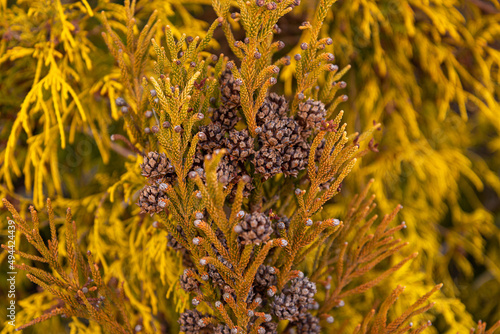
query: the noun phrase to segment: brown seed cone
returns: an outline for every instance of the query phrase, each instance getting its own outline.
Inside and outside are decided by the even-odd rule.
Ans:
[[[230,70],[225,70],[222,74],[219,81],[220,85],[221,97],[223,104],[226,108],[237,108],[240,104],[240,85],[237,84],[233,75]]]
[[[171,184],[175,181],[176,176],[174,168],[170,162],[166,157],[165,153],[153,152],[148,152],[148,156],[144,157],[144,162],[140,166],[142,170],[142,175],[148,178],[155,179],[163,178],[167,182]]]
[[[225,136],[226,132],[219,123],[211,123],[208,125],[200,127],[200,132],[204,133],[206,137],[203,141],[199,140],[198,145],[204,155],[212,152],[216,149],[222,148],[226,146],[226,140]]]
[[[181,243],[176,240],[173,235],[169,233],[167,236],[168,241],[166,245],[172,248],[177,251],[178,250],[183,250],[184,248]],[[178,233],[183,237],[185,237],[184,233],[180,225],[177,225],[176,230],[177,228]]]
[[[248,158],[255,153],[254,148],[254,138],[250,136],[247,129],[243,129],[245,130],[239,131],[233,130],[229,132],[229,136],[227,140],[227,146],[231,160],[244,161]]]
[[[220,108],[215,110],[211,118],[214,123],[218,123],[223,129],[228,130],[233,129],[235,125],[239,122],[240,118],[238,111],[236,107],[230,107],[223,105]]]
[[[185,270],[183,274],[181,275],[179,280],[181,288],[188,293],[191,292],[198,290],[200,284],[197,279],[189,275],[188,274],[188,270]],[[194,268],[190,268],[191,271],[196,271],[196,269]]]
[[[254,287],[256,291],[262,292],[266,293],[267,289],[273,286],[276,286],[277,282],[277,276],[274,267],[265,265],[261,265],[258,269],[257,273],[254,280]]]
[[[234,183],[239,177],[241,170],[236,161],[231,161],[227,155],[222,158],[217,168],[217,175],[218,179],[222,184],[226,185],[230,183]]]
[[[203,168],[204,164],[204,159],[205,155],[204,155],[200,146],[201,145],[198,145],[193,158],[193,164],[191,170],[197,170],[195,169],[199,167]]]
[[[265,322],[260,325],[265,331],[261,333],[266,334],[276,334],[278,333],[277,329],[278,327],[278,323],[274,322]],[[261,334],[260,332],[259,334]]]
[[[310,147],[306,141],[301,139],[296,144],[292,146],[288,146],[284,148],[283,157],[282,155],[283,161],[282,170],[285,176],[289,176],[296,177],[300,171],[305,169],[307,166]]]
[[[141,207],[141,213],[148,213],[152,216],[154,213],[158,213],[164,210],[161,206],[161,202],[167,199],[166,195],[160,190],[158,185],[156,183],[154,184],[145,186],[141,191],[137,205]]]
[[[261,126],[266,123],[273,119],[278,118],[283,118],[287,117],[288,113],[288,103],[285,97],[279,95],[275,93],[270,93],[266,98],[256,114],[256,121],[258,126]]]
[[[255,172],[262,175],[263,180],[267,180],[277,174],[282,172],[281,166],[282,162],[281,150],[277,149],[266,146],[264,146],[254,155],[253,163],[255,167]]]
[[[246,299],[246,303],[249,304],[253,303],[258,297],[261,300],[259,305],[260,308],[265,307],[267,303],[267,299],[268,299],[266,294],[262,294],[258,292],[255,291],[255,284],[250,290],[250,291]]]
[[[306,276],[301,278],[297,278],[291,281],[289,286],[286,286],[278,296],[275,296],[273,303],[270,305],[275,316],[282,320],[287,320],[296,321],[300,318],[305,316],[308,310],[312,309],[315,303],[314,296],[317,292],[315,283],[309,281],[309,280]]]
[[[213,283],[215,283],[220,287],[223,292],[224,288],[227,284],[214,265],[209,264],[208,267],[208,274],[211,279]],[[220,262],[224,265],[230,269],[232,269],[232,265],[225,259],[222,256],[218,255],[217,257]]]
[[[219,324],[215,329],[214,334],[231,334],[231,328],[226,324]]]
[[[281,216],[283,217],[279,217],[279,219],[273,221],[273,227],[274,233],[277,238],[279,238],[281,237],[279,231],[282,230],[288,231],[290,224],[290,219],[286,216]]]
[[[252,183],[252,179],[250,177],[250,182],[245,183],[243,190],[243,196],[244,198],[248,198],[250,196],[251,192],[255,187]],[[240,179],[245,175],[249,176],[243,171],[241,171],[238,175],[237,179],[234,180],[235,183],[239,182]],[[230,196],[231,195],[230,199],[233,199],[237,192],[237,185],[235,185],[232,189]]]
[[[262,130],[259,134],[259,138],[261,145],[281,149],[286,146],[293,145],[300,139],[300,129],[297,122],[291,118],[286,117],[284,118],[276,118],[269,121],[262,125]]]
[[[317,101],[309,99],[305,102],[301,102],[298,107],[296,118],[301,127],[307,130],[315,130],[320,128],[321,122],[325,120],[326,116],[326,112],[325,105],[321,101]]]
[[[251,244],[259,244],[268,241],[273,231],[271,224],[271,220],[264,213],[255,212],[251,214],[247,213],[239,224],[235,226],[235,230],[238,234],[238,240],[242,245]]]
[[[181,313],[178,322],[180,325],[180,331],[189,334],[199,334],[202,327],[200,325],[200,321],[203,317],[202,313],[196,310],[186,310],[185,312]]]
[[[297,329],[297,334],[320,334],[321,332],[320,322],[319,318],[313,316],[309,313],[306,313],[304,317],[300,318],[299,321],[293,323],[293,325],[295,325]]]

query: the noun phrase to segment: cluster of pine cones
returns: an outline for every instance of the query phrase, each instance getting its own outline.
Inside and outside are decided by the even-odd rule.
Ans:
[[[289,117],[288,103],[285,97],[271,92],[258,111],[256,116],[257,130],[258,134],[256,138],[251,137],[247,129],[238,131],[235,127],[241,121],[240,102],[240,85],[228,69],[220,77],[221,105],[216,109],[212,108],[211,123],[200,127],[201,137],[197,149],[193,170],[198,171],[203,167],[203,158],[217,149],[226,149],[228,153],[224,158],[219,166],[218,172],[219,180],[225,184],[238,182],[245,175],[256,173],[266,180],[281,172],[286,176],[296,177],[298,173],[306,168],[312,138],[311,134],[321,126],[326,116],[326,109],[322,102],[309,99],[300,103],[295,118]],[[243,195],[248,196],[252,188],[251,182],[248,182]]]
[[[174,168],[164,153],[153,152],[148,152],[148,155],[144,157],[144,162],[141,166],[143,176],[147,178],[149,182],[141,191],[137,205],[141,206],[141,213],[149,213],[150,215],[161,212],[165,206],[166,195],[166,191],[175,181],[177,176]]]
[[[247,303],[251,303],[259,305],[254,312],[263,312],[267,311],[266,322],[261,324],[258,333],[263,334],[277,334],[278,322],[274,321],[271,314],[280,320],[290,320],[289,328],[296,328],[296,334],[319,334],[321,330],[319,323],[319,319],[307,311],[317,308],[318,305],[313,298],[316,293],[316,285],[308,280],[308,278],[302,275],[288,283],[279,295],[275,295],[277,279],[275,268],[267,265],[261,265],[256,275],[252,289],[247,299]],[[210,318],[210,315],[203,314],[196,310],[187,310],[181,314],[178,321],[180,325],[180,330],[188,334],[210,333],[219,334],[233,334],[232,330],[227,324],[214,326],[203,320],[203,318]],[[194,291],[198,288],[197,283],[185,284],[189,279],[189,275],[185,273],[181,277],[181,285],[187,292]]]
[[[295,118],[289,116],[288,103],[285,97],[272,93],[267,97],[256,115],[257,129],[257,137],[251,137],[247,129],[237,130],[242,117],[240,109],[240,84],[227,69],[220,78],[221,105],[211,110],[211,122],[200,127],[200,140],[198,144],[191,173],[196,173],[204,178],[203,163],[205,156],[212,154],[219,149],[225,149],[227,153],[219,165],[217,172],[219,181],[226,185],[235,183],[242,179],[246,181],[243,196],[248,197],[253,187],[250,175],[259,174],[263,181],[281,173],[288,177],[297,177],[298,173],[306,168],[313,133],[320,128],[326,117],[325,105],[319,101],[309,100],[300,103]],[[246,302],[257,304],[256,312],[265,312],[268,316],[267,321],[261,324],[258,334],[277,333],[278,320],[288,320],[297,333],[320,333],[319,319],[308,313],[318,305],[314,300],[317,286],[302,275],[290,281],[280,293],[276,294],[277,275],[276,268],[263,264],[259,268]],[[149,152],[141,165],[142,175],[148,179],[148,184],[142,189],[138,202],[142,213],[155,214],[164,210],[167,198],[166,192],[176,181],[175,169],[163,153]],[[238,214],[239,221],[233,231],[237,233],[239,245],[260,244],[279,236],[278,229],[288,229],[290,219],[260,212],[246,213],[242,211]],[[180,287],[188,293],[200,291],[200,282],[197,277],[205,281],[211,280],[214,287],[218,287],[221,297],[228,294],[235,298],[231,287],[215,266],[208,264],[204,273],[198,272],[187,251],[173,236],[168,235],[168,245],[183,254],[183,264],[187,268],[180,277]],[[228,325],[215,325],[202,319],[209,317],[196,310],[187,310],[179,317],[180,329],[187,334],[204,333],[229,334],[234,332]],[[221,263],[231,269],[231,264],[220,255],[214,246],[214,252]],[[220,242],[227,248],[227,243],[221,231],[215,231]],[[182,228],[178,227],[178,235],[185,238]]]
[[[272,319],[290,320],[290,326],[296,329],[298,334],[307,333],[320,333],[319,319],[311,315],[308,311],[314,309],[318,306],[314,299],[316,292],[316,285],[302,274],[288,283],[281,293],[277,294],[277,268],[264,264],[259,267],[250,292],[245,301],[249,304],[257,304],[256,312],[263,312],[269,315],[267,322],[261,324],[262,329],[258,333],[273,334],[277,333],[278,323]],[[272,237],[279,237],[275,230],[288,228],[289,220],[285,217],[280,218],[274,215],[268,215],[261,213],[255,212],[251,214],[240,213],[241,219],[234,229],[238,234],[238,241],[242,246],[250,243],[259,244],[268,240]],[[180,277],[180,287],[187,292],[198,292],[200,288],[200,283],[195,277],[200,277],[205,281],[211,280],[213,286],[218,288],[220,295],[230,294],[235,298],[232,289],[223,276],[218,271],[215,266],[208,264],[206,273],[199,273],[193,264],[191,268],[185,270]],[[213,326],[206,323],[201,319],[211,317],[194,310],[186,310],[179,319],[181,330],[187,334],[203,333],[232,334],[231,328],[226,325]],[[214,246],[213,251],[217,256],[218,260],[232,270],[232,265],[220,255]],[[217,236],[222,245],[227,246],[227,242],[221,232],[217,231]]]

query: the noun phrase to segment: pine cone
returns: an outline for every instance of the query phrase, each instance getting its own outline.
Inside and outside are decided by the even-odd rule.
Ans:
[[[242,220],[239,224],[235,226],[235,231],[239,234],[238,239],[240,243],[244,245],[249,244],[259,244],[268,241],[273,231],[269,217],[262,213],[256,212],[250,214],[246,214]]]
[[[224,107],[229,108],[237,108],[240,104],[240,85],[237,84],[231,71],[227,70],[222,73],[219,81],[220,83],[221,98]]]
[[[300,138],[300,129],[297,122],[291,118],[286,117],[284,118],[276,118],[269,121],[262,125],[262,130],[259,134],[259,139],[262,145],[280,149],[290,145],[294,145]]]
[[[289,218],[286,216],[281,216],[273,225],[273,229],[274,229],[277,236],[278,237],[280,237],[278,230],[284,230],[288,231],[290,224],[290,218]]]
[[[263,180],[267,180],[277,174],[282,172],[281,165],[282,167],[282,163],[281,150],[265,146],[258,151],[253,160],[253,163],[255,167],[255,172],[262,175]]]
[[[227,284],[224,279],[222,275],[220,275],[220,274],[214,265],[209,264],[208,267],[208,274],[211,279],[215,283],[223,290],[224,288]],[[217,256],[217,257],[220,262],[230,269],[232,269],[232,265],[225,259],[221,256]]]
[[[315,130],[320,128],[321,122],[325,120],[326,116],[326,112],[325,105],[321,101],[317,101],[309,99],[305,102],[301,102],[298,107],[298,111],[296,117],[297,121],[299,122],[300,126],[306,130]]]
[[[236,161],[231,161],[227,155],[222,158],[217,168],[217,175],[218,179],[222,184],[226,185],[230,183],[234,183],[239,178],[239,174],[241,174],[241,170],[238,165]]]
[[[297,177],[298,173],[303,170],[307,167],[309,152],[310,148],[306,141],[301,139],[294,145],[285,147],[284,152],[282,158],[283,159],[282,170],[285,176]]]
[[[288,112],[288,103],[285,97],[279,95],[275,93],[270,93],[268,97],[267,96],[262,105],[259,109],[256,115],[256,121],[258,126],[261,126],[266,123],[276,118],[283,118],[287,116]]]
[[[243,194],[242,194],[244,198],[248,198],[250,196],[251,192],[255,187],[252,183],[252,179],[243,171],[241,171],[238,175],[237,179],[234,180],[235,183],[239,182],[239,181],[242,177],[246,175],[250,178],[250,181],[245,183],[243,190]],[[237,190],[237,186],[233,186],[230,196],[230,200],[234,199],[234,197],[236,194]]]
[[[177,250],[181,250],[184,249],[184,248],[181,243],[180,243],[174,238],[172,234],[169,233],[167,236],[168,241],[166,245],[172,248],[177,251]],[[177,231],[181,236],[185,238],[185,235],[183,230],[181,226],[179,225],[176,226]]]
[[[192,171],[196,171],[197,168],[203,168],[204,166],[204,159],[205,155],[203,153],[200,145],[197,145],[197,146],[194,157],[193,158],[193,164],[191,168]]]
[[[301,278],[297,278],[291,281],[290,286],[283,289],[282,293],[276,296],[271,306],[273,312],[279,319],[296,321],[300,318],[305,316],[308,310],[313,308],[315,303],[314,296],[317,292],[315,283],[309,281],[308,277],[303,277]]]
[[[227,147],[229,151],[230,156],[231,160],[244,161],[250,157],[254,153],[254,138],[249,135],[248,131],[245,129],[241,131],[234,130],[230,131],[229,136],[227,140]]]
[[[201,126],[199,131],[205,134],[206,138],[202,141],[200,140],[198,143],[199,148],[203,150],[202,154],[212,153],[216,149],[222,148],[226,146],[226,139],[225,137],[226,131],[222,128],[220,124],[216,123],[211,123],[206,126]]]
[[[256,333],[261,334],[277,334],[278,323],[271,321],[269,322],[265,322],[260,324],[259,327],[263,328],[264,331],[261,330]],[[247,326],[247,331],[249,334],[254,325],[254,321],[250,321]]]
[[[262,308],[266,306],[267,302],[267,296],[266,294],[262,294],[258,292],[255,291],[255,284],[250,290],[248,295],[246,299],[246,303],[249,304],[253,303],[258,297],[260,300],[260,306],[258,307]]]
[[[181,313],[178,322],[180,325],[180,331],[189,334],[198,334],[202,327],[200,325],[200,321],[203,317],[200,311],[194,310],[186,310],[185,312]]]
[[[236,107],[231,108],[227,106],[223,105],[218,109],[214,110],[213,114],[211,118],[214,123],[218,123],[223,129],[228,130],[233,129],[235,125],[239,122],[240,118]]]
[[[293,323],[293,325],[295,325],[297,329],[297,334],[320,334],[321,332],[320,322],[318,318],[314,316],[313,317],[310,313],[306,313],[305,316],[298,321]]]
[[[277,329],[278,327],[278,323],[274,322],[265,322],[260,325],[260,327],[264,328],[265,331],[261,333],[259,331],[259,334],[276,334],[278,333]]]
[[[214,334],[231,334],[231,328],[226,324],[219,324],[215,329]]]
[[[154,213],[158,213],[162,211],[164,206],[162,208],[162,202],[167,199],[166,195],[160,190],[158,185],[156,183],[154,184],[145,186],[141,191],[137,205],[141,207],[141,213],[148,213],[152,216]]]
[[[149,153],[144,159],[144,163],[140,165],[142,170],[142,175],[148,178],[155,179],[164,178],[166,182],[172,184],[175,180],[176,176],[175,171],[173,166],[170,162],[166,157],[165,153],[159,153],[154,151]]]
[[[184,272],[180,277],[180,285],[183,290],[189,293],[190,292],[198,290],[200,284],[197,279],[189,275],[188,274],[188,270],[184,270]],[[194,268],[190,268],[190,270],[195,271],[197,270]]]
[[[254,282],[254,287],[257,291],[265,293],[271,286],[276,286],[277,282],[277,278],[274,266],[261,265],[258,270]]]

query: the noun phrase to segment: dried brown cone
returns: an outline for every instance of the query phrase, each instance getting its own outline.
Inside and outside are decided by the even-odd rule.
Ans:
[[[180,331],[189,334],[198,334],[202,328],[200,321],[203,317],[202,313],[196,310],[186,310],[185,312],[181,313],[178,322],[180,325]]]
[[[231,328],[226,324],[219,324],[215,329],[214,333],[217,334],[232,334],[231,332]]]
[[[235,226],[234,230],[238,235],[238,240],[242,245],[251,244],[259,244],[268,241],[273,231],[271,224],[271,220],[264,213],[255,212],[254,213],[245,215],[239,224]]]
[[[203,154],[201,147],[198,145],[193,158],[193,164],[191,168],[192,171],[196,171],[197,168],[203,168],[204,166],[204,160],[205,154]]]
[[[320,101],[309,99],[305,102],[301,102],[298,107],[298,111],[296,115],[296,118],[301,127],[306,130],[314,130],[319,129],[322,123],[326,117],[326,112],[325,105]]]
[[[291,118],[286,117],[284,118],[276,118],[269,121],[262,125],[262,130],[259,134],[259,138],[261,145],[281,149],[289,145],[294,145],[301,137],[301,130],[298,124],[295,120]]]
[[[255,172],[262,176],[263,180],[267,180],[277,174],[282,172],[281,165],[282,167],[282,161],[281,150],[272,147],[264,146],[256,153],[252,161],[255,167]]]
[[[259,307],[265,307],[267,303],[267,296],[266,294],[262,294],[258,292],[256,292],[255,287],[255,283],[250,290],[250,291],[246,299],[246,303],[249,304],[253,303],[255,301],[256,303],[258,299],[259,300],[257,304],[259,304]]]
[[[214,265],[209,264],[208,267],[208,274],[213,283],[215,283],[222,289],[220,290],[224,290],[224,287],[228,285],[227,284]],[[230,269],[232,269],[232,265],[225,259],[222,256],[218,255],[217,257],[220,262]]]
[[[275,220],[273,220],[273,225],[274,233],[277,238],[280,238],[281,236],[279,232],[281,230],[288,231],[290,224],[290,219],[286,216],[282,216]]]
[[[236,182],[237,178],[238,180],[241,173],[241,170],[236,161],[231,161],[227,155],[222,158],[217,168],[217,175],[219,182],[225,185]]]
[[[310,149],[309,144],[304,140],[302,139],[294,145],[285,147],[282,158],[283,159],[282,170],[285,176],[297,177],[298,173],[303,170],[307,167],[309,153]]]
[[[165,153],[160,153],[152,151],[144,158],[144,162],[140,166],[142,170],[142,175],[148,178],[154,179],[154,180],[162,178],[168,183],[172,184],[175,181],[176,175],[173,165],[170,162],[166,157]]]
[[[266,322],[261,324],[260,327],[264,328],[264,331],[261,333],[262,332],[258,332],[259,334],[276,334],[278,333],[277,329],[278,327],[278,323],[274,322],[270,321],[272,322]]]
[[[203,150],[202,154],[212,153],[216,149],[222,148],[226,146],[226,140],[225,136],[226,132],[219,123],[211,123],[205,126],[201,126],[199,131],[203,133],[205,137],[198,142],[198,147]]]
[[[275,297],[273,303],[270,305],[275,316],[282,320],[298,321],[299,318],[306,316],[308,310],[312,309],[316,303],[313,296],[316,294],[316,287],[315,283],[309,281],[308,277],[300,277],[291,281],[289,285],[285,287],[279,295]]]
[[[226,69],[222,74],[219,81],[220,85],[221,97],[222,102],[224,107],[229,108],[237,108],[240,104],[240,85],[236,81],[231,71]]]
[[[229,134],[227,141],[227,147],[231,160],[244,161],[248,158],[255,153],[254,148],[254,138],[250,136],[247,129],[241,131],[231,130]]]
[[[255,187],[252,182],[252,178],[246,174],[242,174],[245,172],[241,171],[243,172],[239,173],[238,178],[234,181],[238,183],[240,179],[244,177],[247,177],[249,181],[245,183],[242,194],[244,198],[248,198],[251,194],[251,191],[256,188]],[[233,186],[230,199],[231,200],[236,196],[237,190],[237,186]]]
[[[141,191],[137,205],[141,207],[141,213],[148,213],[151,215],[158,213],[164,210],[165,204],[164,202],[167,198],[165,194],[160,190],[160,186],[156,183],[154,184],[145,186]]]
[[[190,292],[197,291],[199,288],[200,284],[196,278],[195,278],[191,275],[189,275],[189,270],[193,271],[193,272],[197,270],[195,268],[191,268],[188,270],[189,269],[184,270],[183,274],[181,275],[179,280],[181,288],[185,291],[189,293]]]
[[[211,118],[214,123],[218,123],[223,129],[228,130],[233,129],[235,125],[239,122],[240,118],[238,114],[238,111],[236,107],[228,107],[223,105],[218,109],[214,110],[213,114]]]
[[[297,330],[297,334],[321,334],[320,319],[314,316],[309,313],[306,313],[304,317],[300,318],[299,321],[293,323],[292,325],[295,325]]]
[[[258,330],[257,334],[277,334],[278,323],[271,321],[269,322],[264,322],[259,325],[260,328],[263,328]],[[250,321],[247,326],[247,331],[249,334],[254,325],[254,321]]]
[[[261,265],[258,269],[254,282],[254,287],[256,291],[263,292],[265,293],[269,287],[276,286],[277,282],[277,277],[275,268],[271,266],[265,265]]]
[[[278,118],[283,118],[287,117],[288,113],[288,103],[285,97],[279,95],[275,93],[270,93],[268,97],[267,96],[262,105],[259,109],[256,115],[256,121],[258,126],[261,126],[266,123],[273,119]]]

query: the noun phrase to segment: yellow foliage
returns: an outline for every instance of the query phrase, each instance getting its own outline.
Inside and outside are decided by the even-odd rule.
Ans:
[[[9,199],[19,212],[17,225],[27,219],[30,204],[42,209],[46,197],[52,197],[55,215],[39,225],[41,238],[57,244],[56,250],[48,246],[69,273],[71,256],[65,235],[72,233],[62,213],[71,206],[78,228],[77,252],[90,251],[105,284],[123,283],[124,303],[131,324],[109,325],[129,333],[137,324],[145,333],[178,332],[179,313],[192,306],[193,295],[182,290],[178,282],[186,266],[185,251],[177,252],[167,245],[167,236],[185,241],[200,276],[203,268],[198,262],[204,259],[221,271],[226,268],[210,249],[192,246],[192,238],[201,236],[214,244],[219,235],[192,227],[198,188],[204,193],[197,210],[210,213],[208,221],[236,244],[234,229],[238,205],[276,210],[276,214],[292,216],[292,229],[274,240],[287,240],[288,245],[270,255],[279,272],[278,291],[301,270],[318,284],[317,300],[322,303],[317,315],[325,332],[368,333],[419,333],[466,333],[481,319],[492,325],[500,318],[500,25],[499,0],[305,0],[289,13],[292,0],[276,1],[276,12],[245,1],[213,0],[125,1],[124,5],[110,1],[4,0],[0,2],[0,111],[0,196]],[[281,174],[264,182],[257,176],[251,199],[243,199],[243,182],[224,189],[218,181],[219,152],[206,166],[204,178],[191,179],[201,124],[205,126],[220,98],[219,79],[226,68],[241,84],[241,121],[236,125],[256,138],[260,130],[254,120],[269,91],[282,91],[289,98],[292,117],[304,97],[325,102],[328,122],[315,140],[318,148],[323,137],[335,150],[327,153],[295,183]],[[178,182],[168,190],[167,210],[158,222],[135,205],[146,182],[139,167],[151,151],[165,152],[175,168]],[[17,275],[17,325],[23,325],[60,307],[60,300],[44,288],[34,292],[33,278]],[[110,329],[87,305],[79,303],[90,322],[83,321],[74,304],[67,319],[57,316],[36,324],[32,332],[103,333]],[[246,303],[217,307],[217,288],[194,296],[203,301],[198,309],[214,316],[206,321],[258,328],[265,317],[261,314],[252,323]],[[248,279],[274,245],[229,249],[227,255],[239,265],[223,274],[236,277],[236,302],[251,284]],[[390,247],[368,248],[383,255],[365,272],[352,247],[365,238],[386,232],[399,240]],[[305,228],[299,224],[309,219],[333,224],[334,216],[343,221],[340,227]],[[29,255],[37,253],[22,236],[22,226],[15,237],[17,249]],[[401,203],[404,208],[396,218],[376,220],[372,214],[390,212]],[[360,205],[352,216],[347,203],[367,197],[369,210]],[[417,301],[412,331],[408,319],[398,321]],[[0,234],[7,235],[7,212],[1,212]],[[48,274],[67,280],[56,268],[43,265]],[[31,266],[34,258],[16,255],[16,262]],[[124,113],[114,100],[124,96],[129,113]],[[476,333],[493,333],[500,323],[487,330],[481,321]],[[369,179],[378,207],[364,189]],[[373,218],[376,223],[362,233],[358,230]],[[3,271],[9,253],[0,253]],[[0,333],[12,333],[15,328],[5,325]],[[328,64],[330,51],[334,54],[337,65]],[[215,60],[211,54],[221,50],[226,54]],[[325,323],[328,315],[336,317],[333,324]],[[7,317],[2,302],[1,323]],[[321,188],[327,182],[333,183],[328,191]],[[315,164],[313,149],[308,165]],[[284,48],[278,42],[279,37],[288,43]],[[339,105],[346,110],[336,117]],[[297,186],[307,192],[295,194]],[[6,285],[2,271],[0,287]],[[52,229],[61,235],[54,240]],[[158,134],[149,134],[158,125]],[[176,226],[184,226],[180,236]]]

